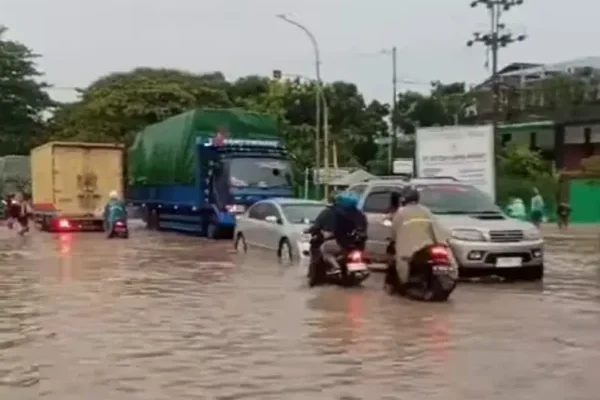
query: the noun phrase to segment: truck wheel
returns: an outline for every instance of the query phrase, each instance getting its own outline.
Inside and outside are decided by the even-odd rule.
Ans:
[[[146,225],[147,229],[151,230],[155,230],[159,229],[159,216],[157,210],[155,210],[147,209],[146,214]]]
[[[207,226],[206,231],[206,236],[209,238],[214,240],[219,239],[219,229],[217,225],[213,223],[209,223]]]

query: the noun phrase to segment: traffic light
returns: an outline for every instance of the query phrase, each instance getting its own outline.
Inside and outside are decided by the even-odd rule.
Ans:
[[[278,80],[280,80],[282,77],[282,71],[280,70],[273,70],[272,77],[273,75],[273,79]]]

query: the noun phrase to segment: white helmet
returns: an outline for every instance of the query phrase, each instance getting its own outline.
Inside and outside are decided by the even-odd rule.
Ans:
[[[114,190],[109,193],[109,199],[112,200],[119,200],[120,197],[118,192]]]

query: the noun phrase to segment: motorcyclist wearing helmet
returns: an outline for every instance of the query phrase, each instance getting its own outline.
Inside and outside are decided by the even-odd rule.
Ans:
[[[117,191],[111,191],[109,194],[109,200],[105,206],[103,215],[104,219],[104,228],[106,232],[112,232],[114,222],[120,219],[127,219],[127,213],[125,204]]]
[[[354,241],[353,234],[357,232],[362,233],[366,238],[367,226],[367,220],[365,215],[357,208],[358,204],[358,198],[354,193],[348,192],[342,192],[336,196],[332,205],[324,209],[319,215],[311,227],[306,231],[319,239],[312,242],[311,255],[311,269],[320,264],[319,262],[322,257],[329,260],[334,260],[341,250],[357,245]],[[364,247],[364,243],[359,243],[358,247]]]
[[[438,243],[445,243],[449,237],[445,231],[435,220],[433,215],[429,209],[420,203],[420,194],[417,188],[411,185],[404,187],[401,194],[403,205],[396,213],[392,221],[392,237],[395,242],[395,264],[399,283],[402,285],[408,282],[410,271],[409,262],[414,253],[421,249],[425,246]]]

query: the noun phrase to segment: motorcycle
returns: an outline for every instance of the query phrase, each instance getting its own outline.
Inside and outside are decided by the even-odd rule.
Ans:
[[[387,251],[389,256],[389,260],[385,278],[385,289],[391,294],[397,293],[411,299],[425,301],[442,302],[447,300],[456,287],[458,276],[456,269],[451,261],[450,249],[446,245],[440,244],[434,244],[425,246],[416,252],[409,261],[409,278],[407,283],[401,284],[397,274],[395,262],[395,251],[394,242],[390,241]]]
[[[114,238],[116,237],[125,239],[129,237],[129,233],[128,228],[127,221],[123,219],[118,219],[111,224],[113,225],[108,227],[109,231],[107,233],[107,238]]]
[[[352,286],[358,286],[370,276],[370,271],[367,265],[362,248],[365,239],[364,234],[354,232],[352,235],[352,245],[344,249],[333,259],[329,259],[323,256],[320,252],[320,245],[325,242],[321,235],[313,235],[311,239],[311,253],[313,253],[309,266],[308,276],[309,286],[313,287],[317,285],[329,283],[347,287]],[[315,255],[313,252],[319,252]]]

